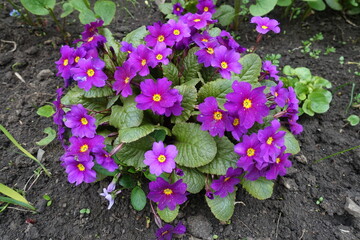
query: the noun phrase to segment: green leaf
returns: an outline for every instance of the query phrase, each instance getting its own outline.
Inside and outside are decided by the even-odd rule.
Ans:
[[[168,80],[172,81],[174,85],[178,85],[179,83],[179,72],[175,65],[174,64],[170,62],[169,64],[165,65],[162,66],[164,77],[168,78]]]
[[[122,41],[125,41],[129,43],[132,43],[134,47],[136,47],[144,42],[143,38],[148,34],[148,31],[147,31],[145,26],[142,26],[138,28],[129,33],[124,37]]]
[[[131,205],[133,206],[135,210],[140,211],[145,207],[146,203],[146,196],[143,190],[138,186],[136,186],[131,192]]]
[[[132,127],[136,127],[140,125],[142,121],[143,117],[143,111],[137,108],[136,107],[136,103],[129,103],[122,106],[113,106],[111,109],[111,113],[109,123],[113,126],[119,129],[123,129]]]
[[[221,221],[227,222],[232,216],[234,212],[235,205],[236,189],[234,192],[230,194],[223,198],[220,197],[216,195],[214,195],[214,199],[210,199],[206,197],[205,198],[207,203],[215,217]]]
[[[177,216],[178,215],[180,206],[178,204],[175,209],[176,210],[171,211],[170,209],[166,207],[165,209],[161,210],[157,207],[157,212],[160,218],[164,221],[168,223],[172,222]]]
[[[300,80],[308,81],[311,80],[312,77],[311,72],[308,68],[303,67],[299,67],[295,69],[294,70],[294,74],[298,76]]]
[[[209,163],[213,160],[215,156],[217,151],[216,144],[214,140],[207,131],[203,131],[200,129],[200,125],[192,123],[179,123],[174,126],[172,131],[173,135],[176,139],[175,145],[178,150],[178,155],[175,159],[176,163],[186,167],[199,167],[205,165]]]
[[[82,88],[81,90],[78,86],[76,86],[72,88],[61,98],[61,103],[65,105],[71,105],[78,104],[81,100],[85,92]]]
[[[99,30],[100,34],[104,36],[106,38],[107,42],[105,44],[108,48],[112,47],[114,50],[116,55],[123,52],[120,52],[120,43],[116,40],[115,39],[111,31],[107,28],[102,28],[100,29]]]
[[[56,0],[20,0],[21,3],[25,9],[32,13],[36,15],[47,15],[49,14],[49,10],[47,9],[53,9],[56,3]]]
[[[327,88],[331,88],[332,86],[331,82],[321,77],[315,76],[313,78],[314,83],[313,86],[315,88],[320,88],[324,87]]]
[[[209,32],[209,33],[212,37],[216,37],[220,35],[221,31],[221,29],[216,27],[211,28],[208,32]]]
[[[262,16],[268,13],[273,10],[277,2],[277,0],[258,0],[255,2],[257,3],[250,6],[249,10],[251,14],[251,15],[256,16]]]
[[[71,3],[67,2],[66,2],[62,5],[62,9],[63,11],[60,16],[62,18],[63,18],[71,14],[74,10],[74,9]]]
[[[44,138],[37,142],[36,143],[37,145],[42,146],[46,145],[53,141],[56,137],[56,135],[57,135],[55,130],[50,127],[48,127],[44,129],[44,133],[48,134],[48,136]]]
[[[247,180],[244,178],[241,182],[242,185],[245,190],[251,195],[256,198],[260,200],[263,200],[271,197],[272,196],[274,183],[273,182],[262,177],[260,177],[260,178],[254,181]]]
[[[290,6],[293,1],[294,0],[278,0],[277,3],[278,6],[285,7]]]
[[[120,162],[129,166],[132,166],[136,168],[143,168],[147,166],[143,163],[143,162],[145,158],[144,157],[145,152],[152,149],[152,144],[153,146],[154,139],[148,136],[145,137],[133,142],[125,144],[124,145],[121,149],[116,155]],[[116,140],[115,145],[120,141]]]
[[[311,101],[308,99],[306,99],[303,104],[302,106],[302,110],[305,111],[303,112],[310,116],[314,116],[315,113],[314,112],[311,108],[310,103],[311,105]]]
[[[157,6],[159,6],[159,10],[164,14],[166,15],[171,14],[172,14],[173,8],[173,4],[171,3],[164,3],[159,5]]]
[[[355,126],[359,124],[360,120],[359,116],[355,115],[351,115],[346,119],[350,124],[351,126]]]
[[[183,167],[178,165],[179,169],[180,167],[184,173],[185,174],[181,177],[177,175],[175,175],[175,180],[183,179],[183,182],[187,184],[187,191],[194,194],[199,193],[205,186],[205,181],[206,177],[202,173],[195,169]]]
[[[295,84],[295,88],[294,89],[296,93],[297,97],[299,100],[303,101],[307,98],[308,90],[309,92],[307,85],[303,84],[305,83],[300,82],[296,82]]]
[[[13,204],[21,206],[27,208],[31,210],[36,211],[36,208],[29,204],[16,200],[12,198],[4,197],[0,196],[0,202],[4,202]]]
[[[104,25],[109,25],[113,19],[115,15],[116,9],[116,5],[114,2],[107,0],[102,0],[100,1],[96,1],[94,6],[94,10],[95,14],[99,15],[104,22]]]
[[[214,139],[217,145],[218,150],[214,159],[208,164],[204,166],[198,168],[198,170],[204,173],[219,175],[225,175],[227,171],[228,168],[231,167],[235,168],[236,167],[236,163],[239,157],[234,151],[234,144],[225,136],[221,138],[217,137],[214,138]]]
[[[0,193],[1,193],[17,201],[31,205],[30,204],[22,195],[21,195],[17,192],[11,188],[1,183],[0,184]]]
[[[236,76],[237,76],[239,81],[243,81],[251,83],[251,84],[258,83],[258,78],[260,74],[262,66],[262,62],[260,57],[256,54],[252,53],[250,54],[245,55],[245,56],[240,58],[240,64],[242,65],[242,69],[240,74],[232,74]]]
[[[120,179],[119,182],[120,185],[126,188],[131,189],[137,186],[135,185],[137,184],[135,178],[134,180],[134,175],[124,174],[123,174]]]
[[[89,9],[83,9],[80,11],[79,18],[80,22],[84,25],[89,23],[92,22],[96,21],[97,18],[96,17],[93,11]]]
[[[51,117],[55,112],[55,111],[52,106],[48,105],[45,105],[43,106],[39,108],[38,107],[37,114],[40,116],[47,117]]]
[[[115,176],[119,171],[117,169],[112,172],[109,171],[100,165],[99,164],[95,164],[93,167],[94,170],[98,173],[105,176]]]
[[[156,130],[151,134],[150,134],[155,140],[156,142],[163,141],[165,140],[166,136],[167,135],[165,130]]]
[[[84,96],[84,97],[89,98],[93,98],[106,97],[110,96],[114,94],[113,90],[109,87],[107,86],[105,86],[101,88],[97,87],[92,87],[89,91],[85,91]]]
[[[175,88],[179,90],[180,93],[183,97],[181,104],[183,108],[183,110],[180,116],[172,116],[171,118],[171,122],[174,123],[186,122],[190,117],[192,112],[193,112],[195,105],[197,101],[197,91],[195,87],[193,86],[182,85],[180,86],[176,86]]]
[[[197,74],[201,69],[202,65],[198,63],[198,60],[196,55],[194,53],[200,49],[198,47],[194,47],[189,50],[188,54],[184,59],[184,66],[183,75],[185,79],[185,82],[198,77],[198,74]]]
[[[284,146],[285,144],[286,148],[285,153],[290,153],[294,155],[300,152],[300,146],[298,141],[295,137],[289,130],[284,127],[280,127],[279,131],[285,131],[286,133],[284,137],[285,141]]]
[[[315,112],[316,113],[322,113],[326,112],[329,108],[330,107],[329,104],[331,102],[332,96],[330,92],[326,90],[322,89],[317,89],[315,90],[309,94],[308,98],[311,102],[310,103],[311,110]]]
[[[212,81],[207,83],[201,87],[198,93],[198,102],[200,103],[204,102],[205,98],[210,97],[210,96],[215,97],[220,107],[224,107],[223,106],[226,101],[225,95],[233,91],[232,86],[234,80],[222,79],[218,79],[214,81]]]
[[[74,8],[80,12],[84,10],[85,9],[89,9],[90,5],[89,1],[87,0],[70,0],[68,1],[73,7]]]
[[[223,4],[217,9],[213,16],[214,19],[218,19],[220,24],[223,26],[227,26],[231,24],[235,16],[235,10],[232,6]]]
[[[322,11],[326,9],[326,6],[324,2],[322,1],[324,0],[318,0],[316,1],[312,1],[310,2],[309,0],[308,4],[311,8],[318,11]]]
[[[155,130],[155,126],[150,124],[146,124],[138,127],[136,127],[121,129],[119,131],[119,138],[118,136],[120,142],[128,143],[133,142],[139,139],[148,135],[154,131]]]
[[[339,11],[343,10],[343,8],[339,1],[340,0],[325,0],[326,2],[330,7],[331,8],[335,10]]]

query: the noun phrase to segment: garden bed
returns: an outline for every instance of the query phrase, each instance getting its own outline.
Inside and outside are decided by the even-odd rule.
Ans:
[[[256,200],[243,190],[237,193],[235,211],[230,224],[221,224],[212,215],[205,202],[204,194],[190,195],[188,203],[181,206],[181,214],[177,217],[189,228],[183,239],[212,239],[215,234],[221,239],[360,239],[360,220],[347,212],[344,207],[347,197],[360,204],[360,148],[316,163],[315,161],[337,152],[360,145],[360,129],[346,124],[345,120],[351,113],[359,115],[359,109],[350,108],[347,114],[344,109],[349,105],[352,83],[357,83],[354,93],[360,93],[359,78],[354,72],[360,72],[359,65],[347,63],[360,61],[360,16],[348,17],[352,24],[345,20],[339,12],[325,11],[311,16],[304,21],[289,21],[272,16],[281,22],[282,33],[266,35],[258,50],[258,54],[281,53],[280,66],[307,67],[313,74],[329,80],[332,84],[333,99],[329,112],[313,117],[301,116],[300,121],[305,130],[300,136],[301,152],[292,159],[293,165],[286,176],[277,180],[272,198],[264,201]],[[116,200],[113,209],[107,210],[107,202],[98,195],[109,182],[80,185],[76,187],[68,183],[63,169],[60,165],[59,158],[63,153],[61,145],[55,141],[44,148],[43,162],[52,173],[51,179],[42,174],[36,179],[34,172],[38,165],[21,154],[2,133],[0,139],[1,160],[0,165],[0,182],[17,189],[26,189],[26,198],[38,208],[38,214],[8,208],[0,214],[0,231],[4,239],[153,239],[156,228],[149,205],[141,212],[136,212],[130,205],[130,192],[124,191]],[[21,25],[18,20],[9,16],[10,8],[6,5],[0,16],[0,40],[16,42],[16,50],[12,51],[14,43],[0,41],[0,100],[2,104],[0,115],[1,124],[27,149],[36,156],[39,148],[35,143],[44,137],[43,129],[52,125],[52,121],[36,115],[36,109],[55,98],[55,89],[63,84],[63,80],[55,76],[57,71],[54,62],[60,58],[59,50],[63,42],[51,23],[42,30]],[[163,17],[156,8],[140,3],[136,6],[128,3],[127,8],[133,16],[122,9],[109,28],[119,40],[129,32],[142,25],[149,25]],[[329,46],[335,47],[337,52],[326,55],[321,53],[319,58],[315,59],[300,52],[301,40],[306,40],[320,32],[324,35],[324,40],[316,42],[314,48],[325,50]],[[254,25],[243,22],[238,32],[240,44],[249,48],[255,41]],[[70,20],[67,29],[71,34],[71,39],[76,39],[83,27],[75,22]],[[46,206],[47,202],[43,197],[44,193],[52,198],[52,206]],[[80,209],[90,209],[90,213],[80,213]],[[345,59],[342,65],[339,60],[342,55]],[[324,200],[317,205],[320,196]],[[16,71],[22,78],[16,76]]]

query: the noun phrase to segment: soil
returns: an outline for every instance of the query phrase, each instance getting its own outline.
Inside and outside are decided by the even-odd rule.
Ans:
[[[280,66],[309,67],[314,74],[331,80],[333,97],[330,109],[327,113],[310,117],[303,115],[300,121],[305,130],[298,138],[301,144],[301,152],[293,158],[293,166],[285,177],[279,178],[276,182],[273,197],[264,201],[256,200],[243,190],[238,192],[234,215],[228,224],[220,223],[211,213],[205,202],[203,194],[190,195],[188,203],[183,205],[177,220],[181,220],[189,229],[182,239],[212,239],[216,235],[221,239],[334,239],[353,240],[360,239],[360,220],[345,210],[346,198],[360,205],[360,148],[315,163],[315,161],[337,152],[360,145],[360,128],[348,125],[344,119],[351,114],[360,115],[359,109],[352,108],[346,113],[345,109],[349,104],[353,82],[357,84],[353,93],[360,93],[359,78],[354,72],[360,72],[359,66],[351,62],[360,62],[360,16],[347,16],[347,20],[338,12],[329,10],[312,15],[303,21],[279,19],[279,15],[269,15],[280,20],[283,33],[267,35],[258,50],[258,54],[281,53]],[[24,155],[1,133],[0,138],[0,182],[13,188],[26,190],[26,198],[38,208],[37,214],[10,207],[0,214],[0,240],[19,239],[154,239],[156,228],[148,204],[142,212],[136,212],[130,205],[129,192],[125,191],[117,198],[114,207],[107,211],[107,202],[98,195],[109,182],[104,181],[75,187],[67,182],[66,176],[58,160],[63,151],[59,143],[55,141],[43,148],[45,152],[42,161],[52,173],[51,179],[42,173],[37,179],[34,172],[39,166]],[[51,120],[37,115],[35,109],[54,99],[56,87],[62,86],[62,80],[56,76],[55,62],[60,58],[59,49],[64,42],[50,21],[44,28],[35,28],[22,24],[19,20],[9,16],[10,6],[2,2],[0,18],[0,100],[2,104],[0,111],[0,122],[27,150],[36,155],[40,147],[34,143],[44,137],[43,129],[53,125]],[[133,5],[130,1],[123,4],[110,28],[118,40],[130,31],[142,25],[148,25],[164,18],[155,7],[139,3]],[[324,51],[327,46],[336,47],[336,53],[321,54],[318,60],[300,52],[301,40],[307,40],[319,32],[323,33],[324,39],[313,46]],[[254,25],[244,22],[238,32],[240,44],[249,48],[255,39]],[[74,40],[83,29],[76,21],[77,15],[72,15],[68,18],[67,29]],[[52,206],[46,206],[47,201],[42,198],[47,193],[52,200]],[[79,209],[90,208],[90,214],[81,214]],[[16,50],[12,52],[13,44],[5,41],[16,41]],[[321,196],[324,200],[319,204],[315,203]],[[344,64],[339,63],[340,56],[344,57]],[[147,227],[147,219],[151,219],[151,224]],[[14,74],[22,75],[22,80]]]

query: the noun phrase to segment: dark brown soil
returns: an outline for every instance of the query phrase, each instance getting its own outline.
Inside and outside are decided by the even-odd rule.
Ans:
[[[360,128],[346,125],[344,119],[351,114],[360,115],[359,109],[351,108],[346,115],[345,110],[349,103],[351,93],[352,83],[356,83],[355,93],[360,93],[359,82],[360,77],[355,75],[355,71],[360,72],[359,66],[348,62],[360,62],[360,16],[347,17],[357,26],[348,23],[339,12],[328,11],[308,17],[304,22],[281,20],[282,33],[277,35],[271,34],[265,38],[257,52],[261,55],[268,53],[278,53],[282,55],[280,65],[302,66],[310,68],[313,74],[321,76],[331,81],[333,85],[332,92],[334,97],[330,109],[327,113],[313,117],[302,116],[301,121],[305,130],[299,138],[302,151],[293,160],[293,166],[286,177],[278,179],[272,198],[264,201],[255,200],[244,191],[238,192],[235,213],[228,225],[220,224],[212,215],[205,202],[203,194],[189,197],[189,202],[180,208],[182,213],[177,217],[187,226],[188,231],[183,239],[212,239],[214,235],[218,235],[218,239],[343,239],[360,240],[360,219],[349,214],[344,208],[347,196],[360,205],[360,148],[322,161],[316,164],[315,161],[329,155],[355,146],[360,145]],[[124,192],[116,200],[114,207],[109,212],[106,202],[98,195],[108,182],[85,184],[76,187],[68,183],[64,172],[58,161],[63,152],[59,143],[54,142],[44,148],[43,162],[53,175],[50,179],[42,173],[38,179],[33,173],[39,166],[21,154],[4,135],[0,133],[0,182],[17,189],[26,189],[26,198],[37,207],[39,214],[9,208],[0,214],[0,239],[119,239],[134,240],[153,239],[156,229],[149,206],[139,213],[130,206],[129,192]],[[0,121],[27,150],[36,155],[39,147],[34,143],[44,137],[43,129],[52,125],[52,120],[39,117],[36,113],[37,108],[54,99],[56,88],[62,85],[62,79],[55,77],[56,69],[54,62],[60,58],[59,50],[63,42],[51,24],[40,30],[23,25],[17,20],[8,15],[11,9],[7,4],[1,4],[0,25],[0,40],[16,41],[17,47],[12,53],[13,44],[0,41],[0,100],[2,104],[0,110]],[[110,27],[117,39],[121,39],[127,33],[142,25],[149,25],[163,17],[155,8],[141,4],[133,6],[129,1],[124,5],[134,16],[129,15],[125,9],[121,8],[120,13]],[[326,55],[321,54],[319,59],[314,59],[300,52],[301,40],[306,40],[319,32],[323,33],[325,39],[317,43],[314,47],[324,50],[329,46],[335,47],[337,52]],[[256,37],[252,24],[243,23],[239,33],[240,37],[239,43],[249,48]],[[81,25],[76,25],[75,14],[72,21],[69,17],[67,29],[72,35],[73,40],[83,30]],[[43,194],[48,194],[54,203],[47,208]],[[91,214],[79,214],[82,208],[90,208]],[[344,56],[345,64],[339,63],[339,56]],[[315,204],[319,197],[325,198],[321,204]],[[39,76],[40,71],[47,69],[47,75]],[[22,76],[24,82],[15,76],[15,72]],[[35,220],[34,224],[26,223],[27,219]],[[148,218],[151,219],[150,228],[146,223]]]

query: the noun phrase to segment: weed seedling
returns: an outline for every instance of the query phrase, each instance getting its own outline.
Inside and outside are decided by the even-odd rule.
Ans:
[[[89,208],[83,208],[82,210],[81,208],[79,212],[82,214],[90,214],[90,212],[91,212]]]
[[[273,65],[278,66],[279,66],[279,61],[281,57],[281,54],[267,54],[266,56],[265,54],[264,60],[268,60],[272,62]]]
[[[336,48],[331,46],[327,46],[329,47],[326,47],[324,54],[325,55],[327,55],[331,53],[335,53],[336,52]]]
[[[351,126],[355,126],[359,124],[360,120],[359,116],[355,115],[350,115],[346,120]]]
[[[317,205],[321,204],[323,202],[324,198],[323,197],[319,197],[317,201],[316,202]]]
[[[344,63],[344,58],[345,57],[341,56],[339,58],[339,62],[342,66]]]
[[[52,205],[52,201],[49,195],[45,194],[44,196],[43,194],[43,200],[44,198],[47,202],[47,205],[48,207]]]
[[[312,46],[315,42],[323,40],[324,38],[321,32],[312,37],[308,40],[302,41],[303,46],[302,47],[301,52],[305,54],[309,54],[310,57],[317,59],[322,51],[323,50],[317,49],[312,49],[311,44]]]

